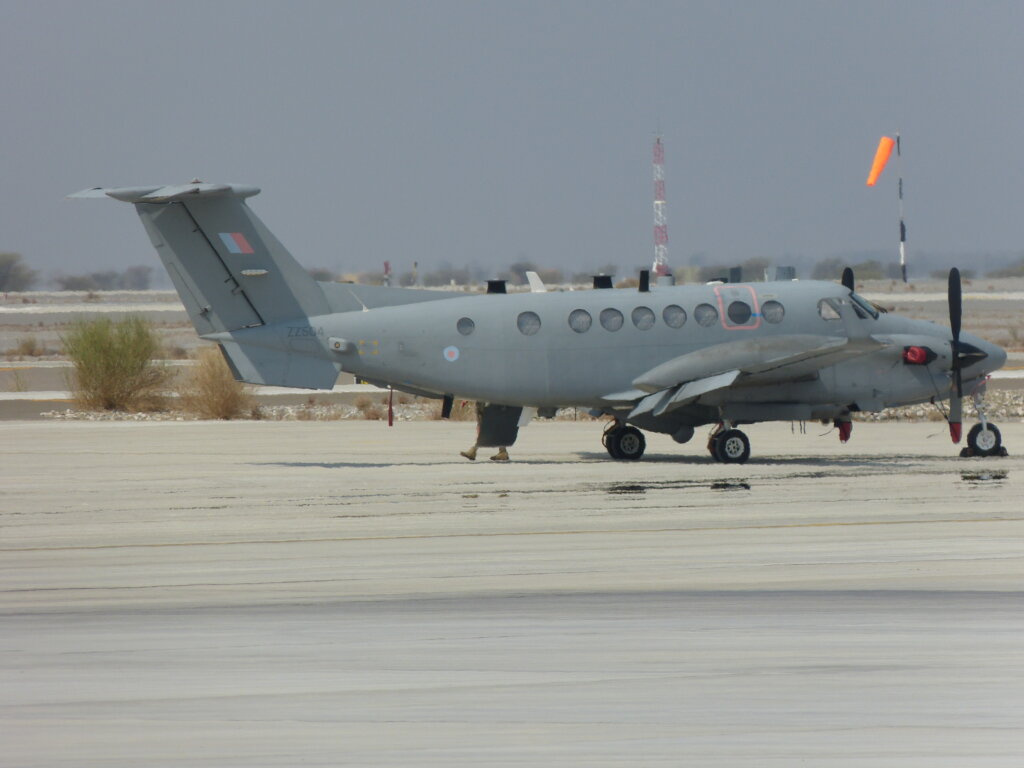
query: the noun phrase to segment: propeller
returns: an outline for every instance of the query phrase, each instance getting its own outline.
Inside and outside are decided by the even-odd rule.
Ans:
[[[950,325],[952,333],[951,344],[951,372],[955,391],[951,394],[949,412],[949,426],[951,438],[954,443],[960,443],[962,431],[962,400],[963,394],[961,368],[960,339],[962,312],[962,297],[961,280],[959,270],[955,267],[950,270],[948,282],[948,301],[950,317]]]
[[[853,270],[849,267],[845,267],[843,270],[841,280],[842,285],[852,292],[855,288],[855,282]]]

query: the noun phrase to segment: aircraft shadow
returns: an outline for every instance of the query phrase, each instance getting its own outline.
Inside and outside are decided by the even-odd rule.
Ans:
[[[861,457],[815,457],[811,456],[753,457],[743,465],[721,465],[736,467],[804,466],[811,467],[850,468],[889,468],[895,460],[903,465],[925,459],[932,461],[943,457],[911,455],[888,455],[876,459]],[[470,462],[460,458],[447,460],[411,464],[407,461],[385,462],[338,461],[332,462],[301,461],[249,462],[249,466],[272,466],[294,468],[314,468],[332,469],[359,468],[363,469],[420,466],[456,465],[465,466],[499,464],[504,462],[491,462],[486,459]],[[566,460],[548,460],[521,458],[514,455],[508,464],[520,466],[548,466],[576,461],[583,462],[603,462],[627,465],[631,462],[615,462],[603,452],[579,452],[567,455]],[[720,465],[707,455],[665,454],[647,454],[636,464],[668,464],[706,467]],[[956,457],[948,457],[952,463]]]
[[[720,465],[733,467],[750,466],[803,466],[826,467],[889,467],[894,461],[903,462],[912,462],[924,459],[933,460],[940,457],[924,457],[916,455],[889,455],[876,459],[861,457],[816,457],[812,456],[752,457],[744,465]],[[658,455],[646,454],[637,464],[653,463],[677,464],[699,466],[720,466],[708,455],[664,454]],[[580,460],[610,460],[605,453],[577,453]],[[626,464],[630,462],[616,462]]]

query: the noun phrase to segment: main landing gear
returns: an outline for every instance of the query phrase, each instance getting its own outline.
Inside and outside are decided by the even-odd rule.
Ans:
[[[720,423],[708,438],[708,451],[715,460],[722,463],[745,463],[750,457],[750,443],[748,437],[742,431]]]
[[[617,422],[612,422],[608,429],[606,429],[602,437],[602,442],[612,458],[619,460],[639,460],[645,451],[646,443],[642,432],[634,427],[622,425]]]
[[[634,461],[641,458],[645,450],[646,442],[642,432],[635,427],[624,425],[618,422],[612,422],[602,435],[602,442],[611,457],[618,460]],[[742,431],[720,424],[709,438],[708,451],[715,460],[724,463],[745,463],[750,455],[750,441]]]

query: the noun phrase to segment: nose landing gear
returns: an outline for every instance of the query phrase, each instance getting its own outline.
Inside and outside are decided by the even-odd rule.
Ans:
[[[1000,430],[993,424],[989,423],[980,423],[973,426],[967,437],[967,446],[961,452],[961,457],[984,456],[1008,456],[1006,449],[1002,446]]]
[[[960,457],[974,457],[1007,456],[1008,452],[1002,444],[1001,434],[998,428],[987,420],[984,402],[984,387],[982,384],[972,395],[972,400],[979,417],[980,422],[972,427],[967,436],[967,446],[961,450]]]

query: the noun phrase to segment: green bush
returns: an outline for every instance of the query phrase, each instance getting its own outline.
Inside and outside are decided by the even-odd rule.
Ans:
[[[161,410],[165,404],[163,390],[170,378],[170,370],[155,361],[159,348],[159,342],[150,324],[142,317],[130,316],[118,322],[105,318],[76,322],[62,341],[74,368],[72,388],[76,403],[81,407],[98,410],[146,411]]]

